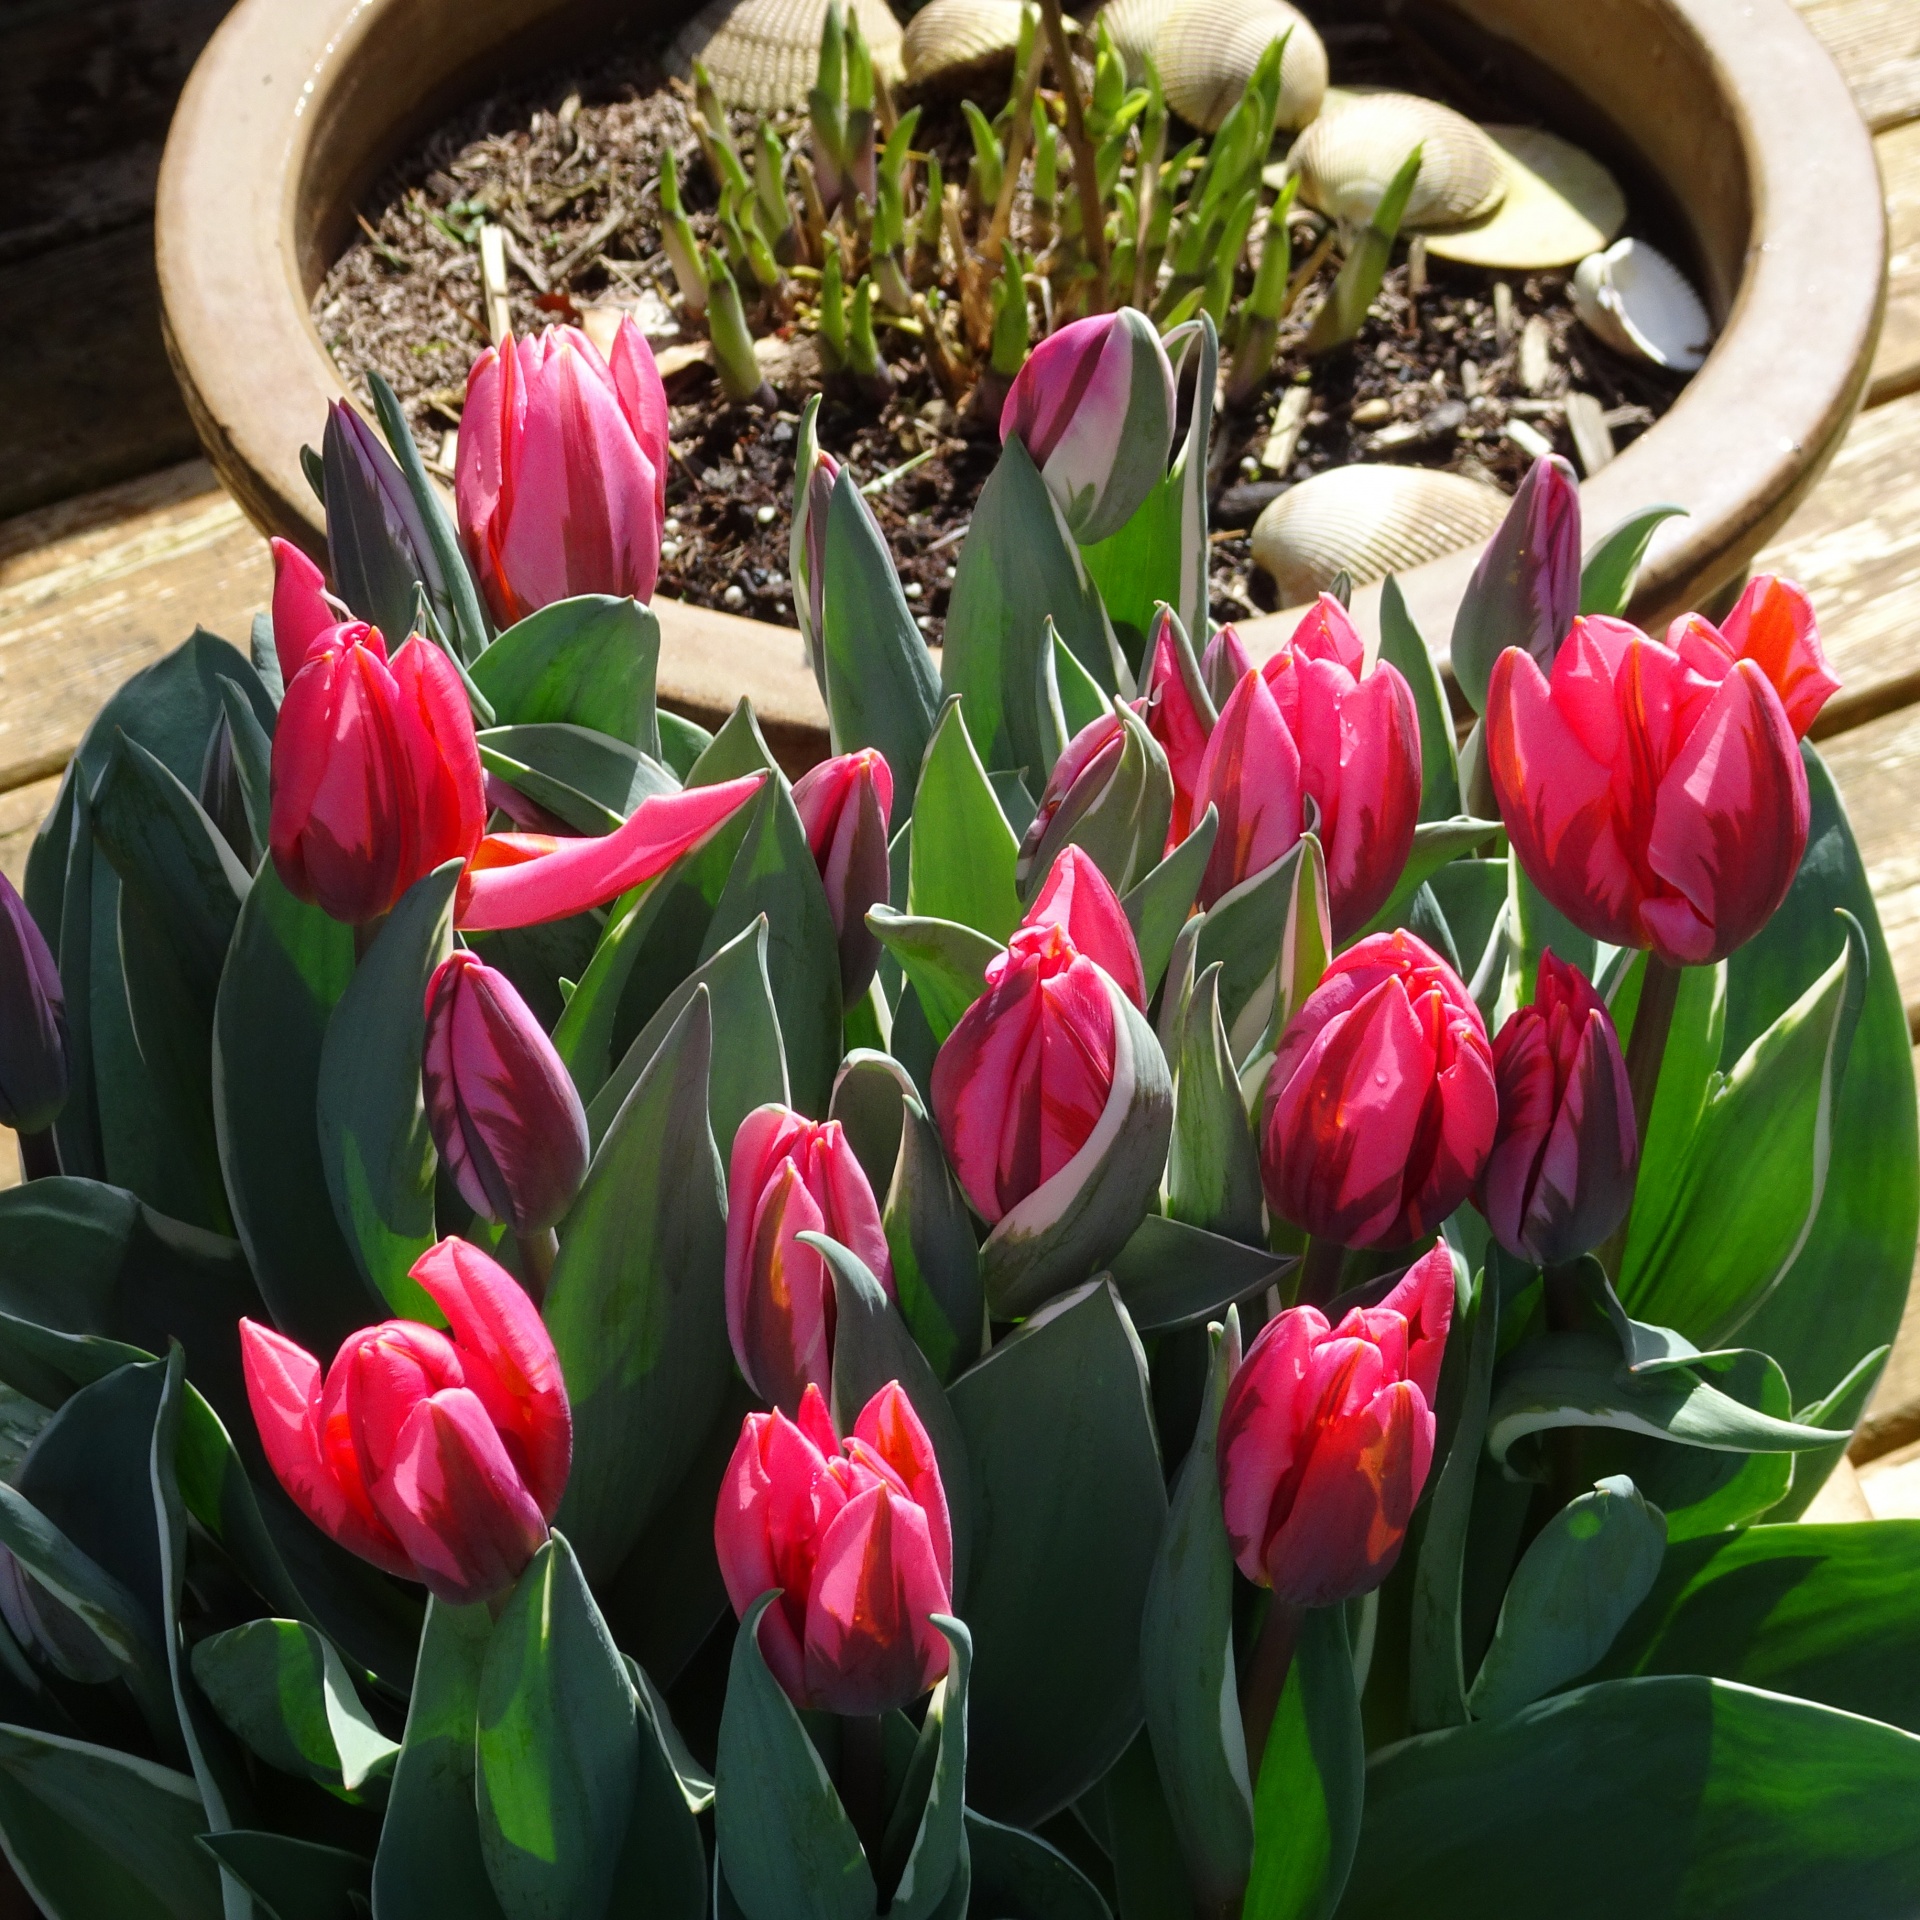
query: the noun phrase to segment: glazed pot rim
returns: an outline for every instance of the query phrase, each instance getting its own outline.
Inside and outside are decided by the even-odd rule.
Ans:
[[[1696,212],[1671,176],[1682,173],[1746,224],[1744,257],[1709,274],[1732,288],[1714,350],[1666,415],[1581,487],[1588,538],[1656,500],[1689,510],[1655,534],[1632,610],[1646,624],[1679,610],[1737,573],[1790,513],[1834,452],[1864,394],[1885,296],[1885,214],[1871,140],[1843,80],[1787,0],[1589,0],[1562,11],[1559,0],[1454,0],[1479,27],[1558,67],[1641,151],[1658,144],[1684,214]],[[209,458],[257,527],[317,545],[322,521],[296,457],[344,386],[309,315],[303,250],[315,247],[315,170],[340,165],[341,129],[380,90],[396,36],[425,31],[423,0],[240,0],[206,47],[181,97],[163,159],[155,220],[168,350]],[[800,750],[824,731],[825,714],[795,630],[661,598],[661,697],[684,710],[715,717],[749,695],[770,738]],[[463,0],[456,18],[468,45],[420,95],[438,97],[509,42],[557,32],[570,0]],[[1468,547],[1400,576],[1410,608],[1442,664],[1454,609],[1479,554]],[[1686,112],[1661,111],[1662,66],[1669,91],[1687,68],[1713,91]],[[1271,652],[1291,631],[1284,613],[1240,623],[1255,652]],[[344,207],[385,153],[361,155],[360,179],[333,182]],[[1820,233],[1821,274],[1806,274],[1797,236]],[[1355,596],[1363,627],[1377,620],[1377,587]],[[1587,82],[1612,62],[1622,79],[1612,95]]]

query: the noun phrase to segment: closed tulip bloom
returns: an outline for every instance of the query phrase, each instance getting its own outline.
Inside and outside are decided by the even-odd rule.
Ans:
[[[1216,706],[1223,704],[1241,678],[1254,664],[1234,625],[1229,623],[1216,631],[1207,644],[1201,663],[1203,681]]]
[[[1732,611],[1717,629],[1700,614],[1687,614],[1670,625],[1666,644],[1709,680],[1720,681],[1734,661],[1752,660],[1776,690],[1796,740],[1804,737],[1826,702],[1841,687],[1826,658],[1810,596],[1796,583],[1771,575],[1758,575],[1749,581]]]
[[[866,748],[828,760],[809,770],[793,787],[793,798],[827,894],[838,941],[843,1002],[850,1006],[865,993],[878,965],[881,944],[866,923],[868,909],[888,899],[891,879],[887,828],[893,803],[894,785],[890,766],[878,749]]]
[[[585,1112],[570,1075],[541,1026],[507,977],[462,948],[437,967],[426,992],[423,1087],[428,1120],[437,1148],[462,1197],[479,1213],[523,1236],[540,1233],[560,1221],[581,1188],[590,1158]]]
[[[743,1374],[758,1396],[793,1414],[808,1386],[830,1391],[836,1306],[833,1276],[823,1255],[797,1237],[806,1231],[831,1237],[857,1255],[891,1295],[894,1291],[890,1255],[875,1196],[839,1122],[817,1123],[774,1103],[750,1112],[735,1135],[729,1167],[725,1298],[730,1341]]]
[[[461,533],[496,621],[505,626],[554,601],[591,592],[649,600],[656,586],[665,509],[668,409],[651,351],[631,318],[623,318],[608,359],[576,328],[557,326],[483,351],[469,374],[454,486]]]
[[[269,1462],[296,1505],[333,1540],[388,1572],[423,1582],[439,1599],[458,1606],[484,1600],[510,1587],[544,1541],[566,1485],[572,1450],[572,1420],[557,1356],[538,1312],[513,1278],[476,1247],[445,1239],[422,1256],[411,1272],[448,1319],[448,1332],[397,1319],[349,1336],[324,1374],[313,1356],[271,1329],[243,1318],[239,1328],[249,1400]]]
[[[1167,840],[1168,850],[1186,838],[1198,816],[1194,804],[1213,716],[1203,709],[1204,681],[1198,689],[1189,686],[1168,613],[1163,609],[1156,622],[1148,675],[1146,716],[1149,729],[1167,758],[1173,786],[1173,804]]]
[[[1686,634],[1683,652],[1654,641],[1624,621],[1595,617],[1577,620],[1548,680],[1528,654],[1509,648],[1494,666],[1486,716],[1488,765],[1495,795],[1517,857],[1546,898],[1581,930],[1613,944],[1649,949],[1671,965],[1706,965],[1723,958],[1760,930],[1785,898],[1805,847],[1809,824],[1809,790],[1792,723],[1766,666]]]
[[[1282,1035],[1266,1087],[1260,1151],[1263,1181],[1272,1210],[1315,1236],[1348,1247],[1397,1246],[1432,1233],[1471,1193],[1493,1145],[1498,1111],[1491,1052],[1479,1011],[1457,974],[1419,939],[1403,930],[1369,936],[1336,958]]]
[[[410,624],[416,590],[423,587],[438,610],[447,606],[446,585],[425,520],[396,461],[369,423],[345,401],[331,403],[322,445],[329,567],[342,597],[354,615],[393,632]]]
[[[796,485],[796,509],[791,527],[789,559],[796,617],[808,655],[825,696],[824,673],[821,652],[824,605],[824,568],[827,519],[840,464],[833,456],[815,445],[804,487]]]
[[[1002,443],[1017,435],[1045,480],[1073,537],[1084,546],[1106,538],[1124,525],[1167,471],[1174,425],[1175,395],[1172,368],[1152,320],[1132,307],[1071,322],[1037,344],[1015,377],[1001,414]]]
[[[274,644],[284,687],[291,685],[313,644],[337,629],[347,612],[329,597],[321,569],[300,548],[277,536],[269,542],[275,571],[271,607]]]
[[[951,1610],[952,1536],[946,1499],[928,1436],[898,1382],[888,1384],[869,1401],[843,1445],[817,1387],[807,1387],[795,1422],[780,1411],[748,1415],[724,1478],[715,1516],[715,1545],[727,1592],[737,1615],[772,1588],[781,1594],[762,1619],[758,1641],[768,1669],[798,1707],[872,1716],[909,1705],[946,1675],[950,1648],[930,1617]]]
[[[1302,831],[1300,754],[1269,686],[1257,669],[1246,670],[1222,707],[1200,766],[1191,812],[1199,818],[1210,804],[1218,810],[1219,826],[1199,893],[1200,905],[1210,908],[1231,889],[1277,862],[1299,841]]]
[[[23,1134],[39,1133],[51,1125],[65,1104],[70,1083],[70,1051],[63,988],[55,959],[24,901],[4,874],[0,873],[0,1124]]]
[[[402,647],[389,665],[384,639],[365,623],[347,623],[315,640],[285,694],[273,743],[270,839],[275,868],[290,891],[339,920],[359,924],[385,915],[413,883],[450,858],[466,858],[480,839],[485,817],[481,768],[467,697],[456,671],[441,652],[417,638]]]
[[[1050,871],[1063,848],[1074,844],[1087,852],[1118,887],[1132,889],[1163,859],[1173,806],[1173,784],[1166,758],[1142,716],[1145,700],[1117,707],[1088,723],[1068,742],[1057,759],[1017,852],[1016,884],[1025,893],[1037,873]]]
[[[1067,934],[1077,951],[1097,964],[1143,1013],[1146,999],[1144,972],[1133,927],[1115,889],[1084,849],[1070,845],[1057,856],[1043,885],[1020,924],[1029,931],[1058,926]]]
[[[1229,1385],[1219,1424],[1218,1457],[1225,1523],[1236,1562],[1246,1577],[1295,1607],[1326,1606],[1371,1592],[1391,1574],[1431,1464],[1435,1439],[1434,1401],[1454,1303],[1452,1258],[1444,1244],[1419,1259],[1377,1307],[1354,1309],[1335,1327],[1312,1305],[1286,1310],[1267,1323]]]
[[[1616,1031],[1605,1005],[1581,972],[1549,952],[1542,955],[1534,1002],[1513,1012],[1493,1042],[1492,1054],[1499,1106],[1496,1140],[1482,1174],[1477,1199],[1496,1240],[1516,1257],[1544,1267],[1565,1263],[1601,1245],[1624,1217],[1632,1197],[1639,1148],[1630,1089]]]

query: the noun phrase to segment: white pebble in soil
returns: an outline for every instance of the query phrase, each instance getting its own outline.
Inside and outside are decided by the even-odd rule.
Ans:
[[[677,535],[680,531],[680,524],[677,518],[669,517],[663,521],[663,532],[668,535]]]
[[[763,526],[772,524],[776,517],[776,507],[770,505],[763,505],[756,510],[756,521]]]
[[[916,581],[906,583],[902,590],[908,600],[917,600],[922,597],[923,589],[921,583]]]
[[[736,583],[727,586],[722,595],[723,605],[731,610],[737,610],[745,604],[745,591]]]

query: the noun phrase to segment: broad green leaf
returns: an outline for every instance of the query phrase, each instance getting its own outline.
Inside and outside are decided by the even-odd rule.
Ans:
[[[700,988],[637,1080],[597,1150],[585,1184],[566,1220],[544,1314],[567,1380],[574,1421],[573,1466],[558,1519],[591,1576],[613,1571],[690,1464],[720,1403],[732,1367],[723,1304],[725,1241],[724,1177],[707,1118],[712,1027],[709,995]]]
[[[605,835],[632,814],[645,798],[679,791],[680,781],[659,761],[613,737],[574,724],[544,722],[495,727],[479,733],[478,742],[484,770],[497,776],[583,834]]]
[[[1198,978],[1187,1005],[1182,1043],[1176,1065],[1174,1125],[1166,1172],[1166,1213],[1172,1219],[1257,1247],[1264,1239],[1260,1165],[1218,1003],[1219,962]]]
[[[1362,929],[1342,944],[1349,946],[1367,935],[1399,924],[1417,891],[1449,862],[1476,851],[1501,831],[1500,822],[1461,817],[1445,820],[1423,821],[1415,827],[1414,843],[1404,870],[1389,900]]]
[[[1870,1349],[1847,1377],[1828,1394],[1795,1412],[1802,1424],[1851,1432],[1859,1423],[1879,1381],[1890,1347]],[[1781,1524],[1799,1519],[1838,1465],[1846,1448],[1838,1442],[1831,1448],[1794,1456],[1790,1491],[1761,1517],[1770,1523]]]
[[[833,752],[842,753],[865,747],[877,748],[885,757],[896,782],[893,827],[902,824],[912,810],[913,785],[934,725],[941,693],[931,653],[906,601],[886,542],[850,471],[843,468],[834,485],[826,518],[820,646]]]
[[[568,1543],[557,1532],[537,1553],[511,1592],[489,1639],[480,1671],[476,1749],[480,1849],[495,1893],[513,1920],[567,1920],[604,1911],[615,1877],[638,1783],[637,1711],[624,1666]]]
[[[482,1667],[493,1625],[485,1604],[455,1608],[435,1599],[429,1601],[403,1737],[374,1868],[374,1906],[380,1914],[445,1916],[455,1920],[507,1920],[492,1887],[482,1855],[476,1795],[476,1734]]]
[[[991,1820],[969,1806],[965,1821],[971,1865],[972,1891],[979,1912],[993,1914],[997,1920],[1111,1920],[1109,1909],[1097,1889],[1066,1856],[1035,1834]]]
[[[1560,1510],[1532,1540],[1514,1573],[1490,1645],[1467,1700],[1476,1719],[1501,1719],[1590,1670],[1657,1579],[1666,1549],[1666,1519],[1624,1475],[1604,1479]]]
[[[1111,1285],[1096,1281],[1053,1303],[952,1384],[950,1399],[969,1446],[977,1515],[967,1612],[976,1650],[970,1700],[971,1798],[993,1816],[1031,1824],[1077,1798],[1120,1755],[1139,1726],[1139,1622],[1166,1503],[1141,1348]]]
[[[1293,1256],[1276,1254],[1158,1214],[1148,1214],[1110,1264],[1111,1277],[1135,1326],[1146,1332],[1195,1325],[1277,1282],[1295,1262]]]
[[[1342,1920],[1484,1920],[1484,1916],[1546,1914],[1565,1920],[1799,1920],[1810,1914],[1892,1915],[1907,1912],[1920,1879],[1920,1832],[1910,1814],[1920,1783],[1920,1739],[1875,1722],[1700,1676],[1610,1682],[1544,1701],[1507,1720],[1423,1736],[1378,1753],[1368,1771],[1366,1816]]]
[[[922,1009],[937,1040],[944,1041],[973,1002],[985,990],[985,968],[1005,950],[1000,942],[957,921],[929,916],[898,914],[879,904],[869,911],[867,922],[917,991]]]
[[[321,1050],[317,1094],[320,1151],[335,1215],[362,1274],[401,1316],[440,1325],[439,1311],[407,1271],[435,1240],[434,1183],[438,1161],[425,1113],[421,1082],[426,984],[451,950],[453,903],[462,863],[450,860],[409,888],[382,926],[332,1013]]]
[[[1330,1920],[1340,1901],[1360,1840],[1362,1804],[1366,1796],[1365,1752],[1344,1611],[1339,1605],[1303,1612],[1293,1659],[1267,1740],[1255,1786],[1253,1863],[1245,1910],[1269,1920]]]
[[[637,1712],[637,1787],[615,1876],[609,1914],[637,1913],[654,1920],[707,1920],[709,1883],[706,1851],[696,1814],[712,1804],[712,1780],[699,1769],[673,1726],[664,1701],[632,1660],[622,1656]],[[697,1791],[691,1775],[700,1775]]]
[[[661,738],[661,760],[681,781],[686,782],[693,768],[706,748],[712,744],[714,736],[694,721],[662,708],[656,716]]]
[[[1146,1719],[1170,1814],[1196,1895],[1204,1911],[1229,1911],[1245,1887],[1253,1853],[1253,1796],[1237,1699],[1233,1638],[1234,1565],[1222,1511],[1216,1441],[1224,1393],[1241,1360],[1238,1315],[1230,1308],[1225,1324],[1209,1328],[1211,1351],[1204,1398],[1192,1445],[1175,1480],[1146,1598],[1141,1634],[1141,1684]]]
[[[1049,644],[1041,656],[1043,732],[1058,735],[1046,762],[1049,773],[1059,753],[1079,732],[1113,710],[1110,699],[1049,623]]]
[[[657,761],[661,755],[654,696],[660,639],[657,617],[636,600],[589,593],[549,604],[503,631],[471,665],[471,677],[504,727],[557,722],[591,730],[636,748]]]
[[[1429,877],[1426,885],[1441,910],[1461,966],[1462,980],[1473,982],[1498,925],[1504,920],[1509,893],[1509,861],[1469,858],[1456,859]]]
[[[986,1310],[970,1209],[948,1163],[935,1126],[917,1099],[903,1102],[900,1144],[890,1180],[877,1184],[901,1313],[938,1379],[946,1383],[980,1357]]]
[[[25,897],[59,965],[65,1002],[70,1079],[67,1099],[53,1126],[62,1166],[71,1176],[105,1178],[105,1154],[91,1010],[93,869],[96,856],[84,783],[76,760],[69,763],[50,814],[36,834],[28,860]]]
[[[1218,811],[1211,804],[1186,837],[1121,898],[1139,946],[1149,1001],[1165,976],[1175,943],[1192,911],[1218,829]]]
[[[1422,781],[1419,819],[1426,823],[1458,818],[1463,811],[1455,730],[1443,683],[1437,667],[1413,619],[1396,578],[1390,575],[1382,585],[1379,607],[1380,660],[1395,667],[1407,681],[1413,693],[1418,718],[1422,764]]]
[[[1149,1920],[1185,1920],[1194,1910],[1194,1897],[1154,1749],[1144,1728],[1075,1813],[1091,1826],[1098,1808],[1097,1839],[1109,1853],[1121,1915]]]
[[[634,1690],[637,1711],[658,1743],[687,1811],[697,1816],[713,1806],[714,1784],[711,1769],[703,1765],[692,1753],[673,1720],[664,1696],[642,1666],[630,1656],[622,1655]]]
[[[1219,992],[1221,1015],[1230,1039],[1237,1032],[1249,1033],[1255,1039],[1266,1030],[1275,994],[1284,933],[1298,883],[1303,843],[1299,842],[1280,859],[1224,894],[1198,921],[1198,933],[1194,936],[1193,963],[1196,976],[1217,962],[1221,965]]]
[[[1581,575],[1580,614],[1624,617],[1630,604],[1637,573],[1655,531],[1665,521],[1676,516],[1685,517],[1687,510],[1672,504],[1656,504],[1639,509],[1600,537],[1585,556]]]
[[[963,1911],[969,1887],[964,1802],[967,1750],[967,1706],[972,1650],[971,1634],[957,1618],[935,1615],[932,1622],[950,1643],[949,1669],[932,1694],[905,1787],[889,1821],[882,1854],[890,1874],[898,1846],[907,1845],[906,1859],[888,1899],[889,1920],[940,1920]],[[927,1775],[923,1802],[917,1793],[922,1773]],[[961,1906],[952,1905],[957,1890]]]
[[[953,920],[999,942],[1005,942],[1020,919],[1021,909],[1014,882],[1017,842],[991,786],[958,700],[947,701],[928,746],[913,809],[907,912],[913,917]]]
[[[372,1863],[356,1854],[274,1831],[237,1829],[202,1836],[201,1844],[260,1904],[260,1909],[273,1920],[352,1920],[371,1899]]]
[[[846,1139],[876,1196],[884,1195],[897,1163],[907,1103],[920,1101],[919,1091],[901,1063],[881,1050],[862,1048],[850,1050],[836,1076],[828,1117],[842,1124]]]
[[[878,1900],[873,1875],[827,1771],[794,1707],[766,1667],[758,1645],[759,1623],[778,1593],[758,1597],[746,1611],[736,1638],[719,1735],[715,1803],[718,1868],[746,1920],[873,1920]]]

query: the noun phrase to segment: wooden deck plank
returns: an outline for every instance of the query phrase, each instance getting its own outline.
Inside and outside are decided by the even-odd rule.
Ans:
[[[1920,11],[1911,0],[1795,0],[1811,29],[1831,53],[1859,103],[1864,118],[1878,131],[1920,116]]]
[[[1879,910],[1895,970],[1912,1023],[1920,1024],[1920,707],[1908,707],[1821,744],[1849,814]]]
[[[1879,135],[1875,143],[1887,205],[1889,257],[1887,310],[1874,361],[1868,404],[1874,407],[1920,386],[1920,120]]]

